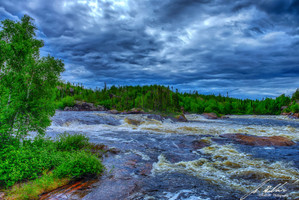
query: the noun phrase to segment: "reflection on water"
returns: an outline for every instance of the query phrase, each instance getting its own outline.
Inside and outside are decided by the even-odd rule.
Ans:
[[[208,120],[200,115],[185,115],[190,122],[175,122],[171,120],[154,119],[145,114],[141,115],[114,115],[103,112],[57,112],[53,119],[52,126],[48,128],[47,134],[54,137],[59,133],[66,131],[71,133],[80,132],[89,136],[92,142],[104,144],[119,149],[120,153],[110,156],[103,161],[112,174],[103,176],[94,187],[89,194],[83,198],[92,199],[102,195],[106,199],[238,199],[243,195],[252,190],[263,181],[269,179],[275,184],[284,181],[295,182],[299,177],[298,165],[299,161],[298,155],[299,151],[299,120],[289,119],[284,116],[232,116],[228,119],[220,120]],[[260,136],[283,136],[295,141],[298,145],[287,147],[255,147],[233,143],[229,139],[220,138],[219,135],[226,133],[245,133]],[[298,190],[298,184],[293,185],[289,184],[287,195],[289,199],[295,198]],[[270,199],[267,197],[262,197],[252,193],[247,199]],[[127,184],[128,186],[121,187],[117,184]],[[114,192],[107,193],[102,190],[110,190]],[[271,198],[280,199],[272,196]]]

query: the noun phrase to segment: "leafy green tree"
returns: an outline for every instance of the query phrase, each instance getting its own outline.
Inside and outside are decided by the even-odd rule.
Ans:
[[[292,100],[299,100],[299,88],[293,93],[292,98]]]
[[[7,19],[1,22],[0,41],[0,139],[4,140],[13,135],[18,136],[24,136],[30,131],[36,131],[42,134],[45,132],[45,128],[50,125],[50,117],[55,114],[55,88],[59,79],[60,73],[64,71],[64,65],[62,61],[50,56],[40,58],[39,50],[44,44],[42,40],[36,39],[36,27],[33,23],[33,19],[26,15],[18,22]]]

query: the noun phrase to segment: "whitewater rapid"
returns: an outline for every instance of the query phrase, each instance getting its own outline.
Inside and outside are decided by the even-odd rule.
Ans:
[[[292,199],[298,196],[299,162],[299,149],[298,145],[299,137],[299,120],[289,118],[285,116],[231,116],[227,119],[208,120],[201,115],[191,114],[186,116],[189,122],[175,122],[170,119],[163,120],[145,114],[121,115],[115,115],[104,112],[68,112],[58,111],[53,118],[52,124],[47,130],[47,135],[54,138],[60,133],[64,132],[84,134],[90,138],[91,142],[104,144],[111,148],[115,148],[119,150],[118,154],[110,156],[103,161],[108,171],[112,169],[113,178],[106,175],[102,177],[90,192],[82,198],[87,199],[97,199],[106,195],[106,199],[239,199],[256,188],[265,180],[269,180],[268,184],[273,187],[282,182],[287,182],[287,191],[283,194],[285,199]],[[241,133],[260,136],[282,136],[290,139],[297,144],[290,147],[254,147],[235,143],[218,136],[228,133]],[[279,199],[283,197],[274,196],[269,197],[257,193],[249,195],[246,199]],[[197,141],[207,144],[199,148],[193,146]],[[114,193],[104,193],[103,189],[111,189]],[[128,187],[117,189],[120,184],[127,184]]]

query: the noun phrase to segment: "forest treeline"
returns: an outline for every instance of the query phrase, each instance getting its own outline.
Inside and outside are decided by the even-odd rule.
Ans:
[[[299,104],[297,103],[299,99],[299,89],[290,97],[283,94],[274,99],[268,98],[262,100],[240,99],[217,95],[206,95],[200,94],[196,91],[186,93],[181,93],[176,89],[159,85],[141,86],[114,86],[107,88],[105,83],[104,89],[87,89],[81,84],[64,83],[60,82],[56,91],[56,99],[57,107],[61,109],[67,106],[72,107],[75,103],[75,101],[82,101],[92,103],[103,106],[108,109],[115,109],[119,111],[129,110],[133,108],[140,108],[147,112],[177,113],[182,111],[192,113],[215,113],[219,115],[222,114],[261,114],[259,115],[271,114],[276,115],[282,112],[288,112],[299,113]]]

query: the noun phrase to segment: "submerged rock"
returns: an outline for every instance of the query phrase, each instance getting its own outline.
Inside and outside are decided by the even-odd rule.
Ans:
[[[203,113],[203,116],[208,119],[218,119],[217,115],[214,113]]]
[[[199,140],[196,140],[192,142],[192,145],[193,149],[200,149],[211,145],[211,142],[203,139]]]
[[[224,134],[219,136],[221,137],[228,138],[233,139],[233,140],[242,144],[244,144],[254,146],[290,146],[295,145],[295,143],[289,139],[285,137],[281,136],[269,136],[271,137],[263,136],[246,135],[244,134],[237,133],[235,134]]]

